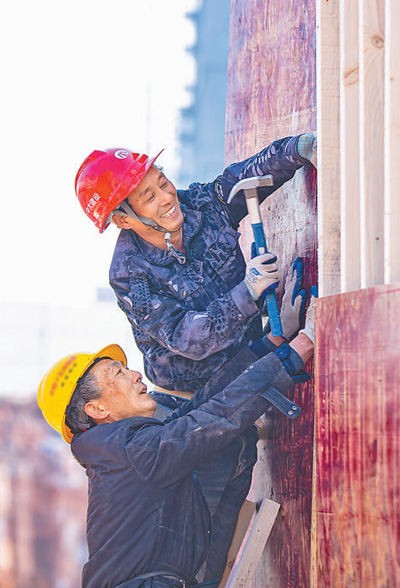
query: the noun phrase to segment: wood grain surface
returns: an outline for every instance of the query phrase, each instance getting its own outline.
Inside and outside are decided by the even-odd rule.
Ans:
[[[314,130],[316,125],[315,62],[315,4],[313,0],[274,2],[262,0],[231,0],[230,39],[228,70],[226,137],[226,164],[241,160],[258,151],[275,139]],[[310,543],[312,488],[313,436],[313,381],[292,391],[292,397],[302,406],[302,413],[298,419],[291,421],[273,409],[262,418],[263,427],[260,431],[259,454],[250,499],[257,502],[266,496],[282,505],[261,560],[251,585],[256,588],[310,588]],[[287,270],[295,257],[302,256],[305,264],[305,284],[307,288],[317,280],[317,257],[316,174],[312,165],[308,165],[262,204],[262,215],[269,249],[277,254],[282,280],[277,294],[280,299]],[[240,227],[242,235],[241,242],[244,253],[249,257],[252,237],[250,228],[245,220]],[[312,371],[312,363],[306,367]]]
[[[400,461],[400,284],[390,286],[380,286],[325,298],[318,301],[315,366],[316,418],[316,453],[313,549],[314,572],[311,586],[316,588],[345,587],[370,588],[397,588],[400,584]]]

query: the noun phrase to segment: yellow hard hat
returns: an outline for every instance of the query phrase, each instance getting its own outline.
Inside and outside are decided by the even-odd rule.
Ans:
[[[96,359],[103,357],[122,362],[126,367],[127,361],[125,354],[119,345],[114,344],[105,347],[95,354],[78,353],[69,355],[56,363],[43,377],[38,390],[37,401],[39,406],[46,420],[52,428],[59,432],[67,443],[71,443],[73,436],[72,432],[65,421],[65,413],[79,380],[94,363]]]

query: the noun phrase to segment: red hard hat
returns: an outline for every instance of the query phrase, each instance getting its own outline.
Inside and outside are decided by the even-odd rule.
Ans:
[[[110,223],[109,216],[127,197],[139,184],[161,152],[156,157],[152,158],[144,154],[134,153],[126,149],[116,148],[94,151],[84,160],[77,173],[75,181],[75,191],[79,201],[85,213],[94,223],[100,232],[104,231]]]

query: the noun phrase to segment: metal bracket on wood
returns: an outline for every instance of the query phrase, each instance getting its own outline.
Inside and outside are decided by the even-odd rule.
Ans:
[[[238,560],[234,565],[229,575],[225,588],[247,588],[255,572],[276,518],[280,507],[278,503],[269,499],[263,499],[257,513],[254,515],[249,534],[243,546],[242,551]]]

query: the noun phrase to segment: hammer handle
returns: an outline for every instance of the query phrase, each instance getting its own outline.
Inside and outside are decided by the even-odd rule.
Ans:
[[[270,320],[271,334],[274,336],[283,336],[282,328],[278,306],[275,291],[272,289],[267,289],[263,294],[268,312],[269,322]],[[252,223],[252,227],[254,238],[257,255],[267,252],[267,247],[262,222],[255,223]]]

